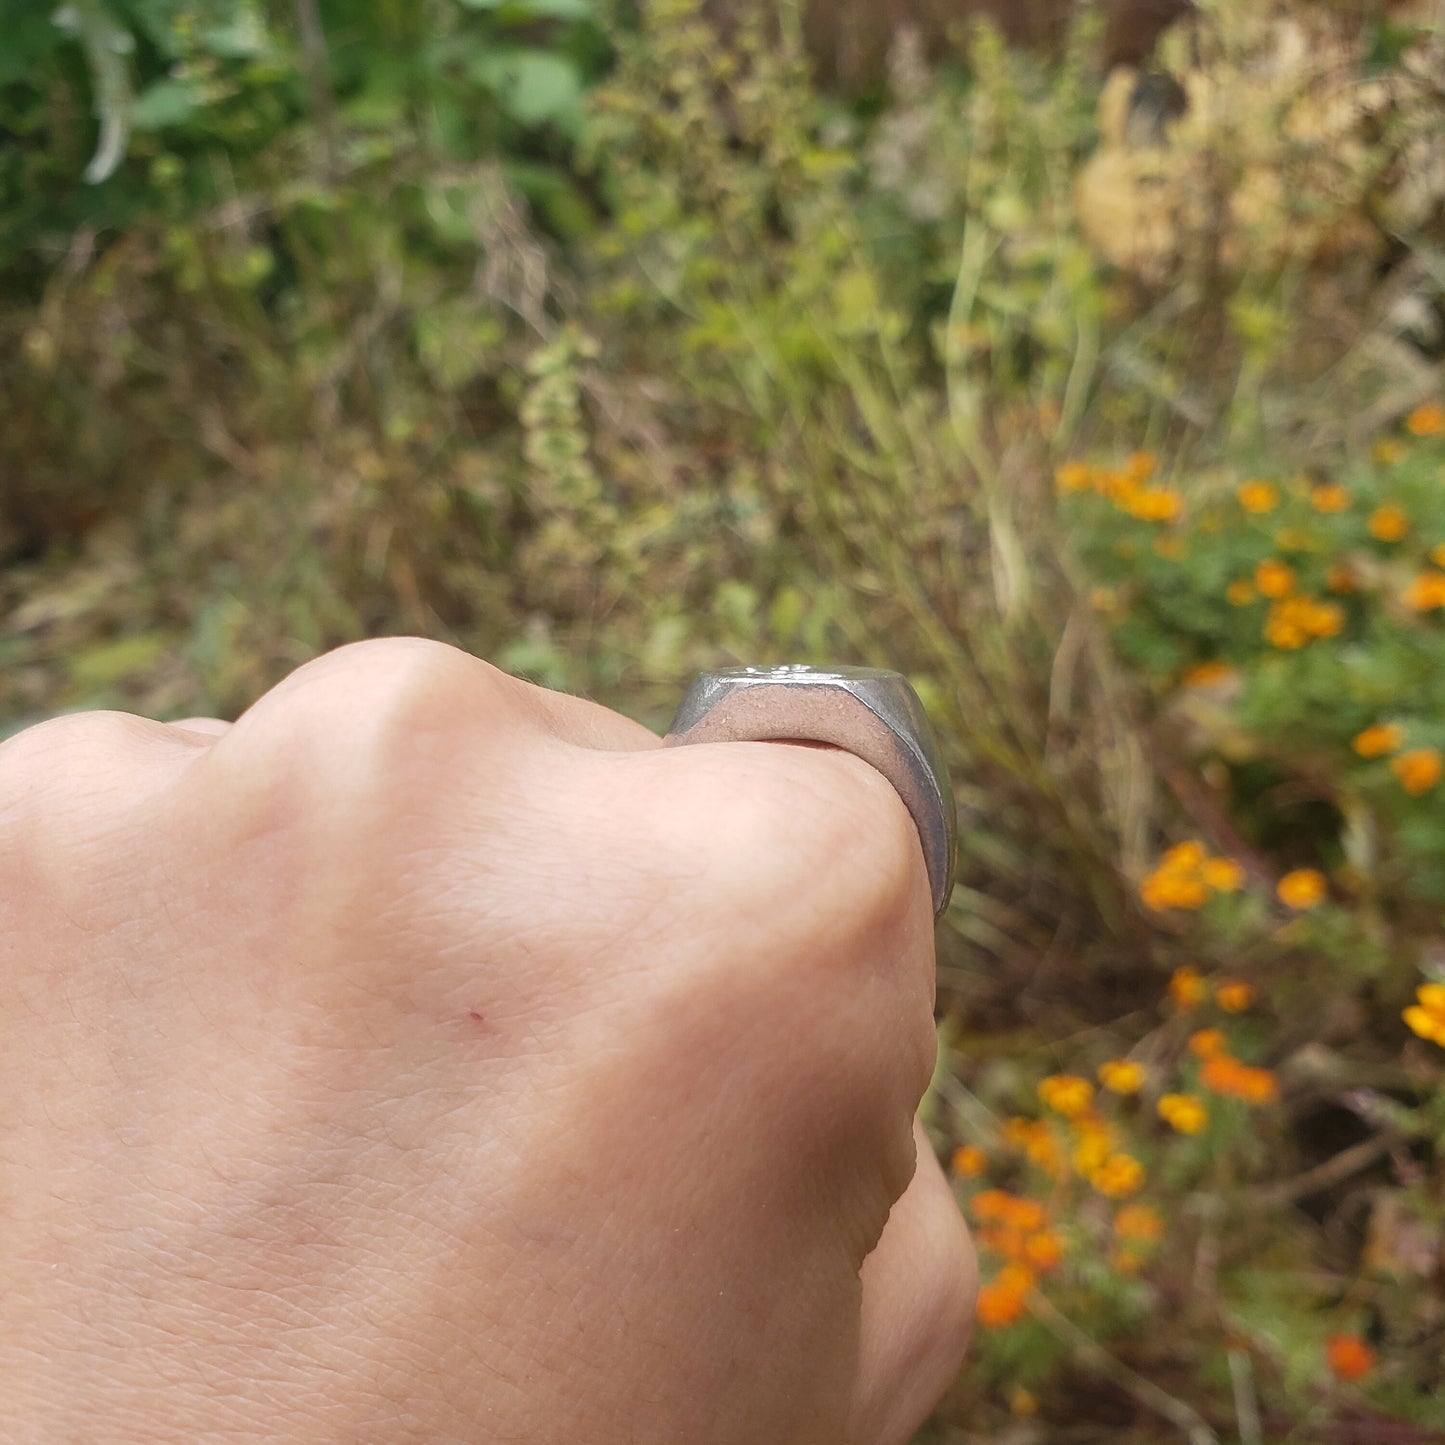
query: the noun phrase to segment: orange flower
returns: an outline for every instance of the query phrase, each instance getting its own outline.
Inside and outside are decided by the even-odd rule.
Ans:
[[[1351,743],[1353,748],[1362,758],[1376,758],[1395,751],[1399,748],[1403,739],[1402,729],[1393,724],[1374,724],[1355,736]]]
[[[1020,1197],[998,1189],[979,1191],[971,1202],[972,1211],[979,1222],[1000,1224],[1017,1231],[1026,1232],[1042,1228],[1047,1216],[1043,1205],[1037,1200]]]
[[[1188,1040],[1188,1048],[1199,1058],[1205,1060],[1228,1053],[1228,1042],[1223,1032],[1215,1027],[1195,1031]]]
[[[1279,505],[1279,491],[1272,483],[1260,480],[1250,480],[1245,482],[1238,488],[1237,497],[1243,509],[1252,514],[1264,514],[1273,510]]]
[[[1220,1007],[1230,1013],[1239,1013],[1248,1009],[1254,1001],[1255,993],[1253,986],[1244,980],[1221,980],[1215,991],[1215,998]]]
[[[1233,891],[1243,880],[1231,860],[1210,858],[1203,844],[1194,839],[1167,849],[1155,870],[1140,885],[1141,900],[1153,911],[1172,909],[1199,909],[1207,901],[1211,887],[1217,891]]]
[[[1174,1093],[1161,1096],[1156,1107],[1160,1117],[1178,1132],[1190,1135],[1199,1134],[1208,1124],[1208,1110],[1204,1103],[1192,1095]]]
[[[1278,599],[1289,595],[1294,589],[1296,581],[1294,570],[1287,564],[1277,559],[1267,559],[1256,566],[1254,577],[1255,584],[1262,596]]]
[[[1139,1273],[1143,1265],[1143,1261],[1138,1254],[1131,1250],[1120,1250],[1114,1252],[1110,1257],[1110,1264],[1119,1274],[1131,1277]]]
[[[1164,1221],[1154,1209],[1145,1204],[1129,1204],[1120,1208],[1114,1219],[1113,1230],[1118,1238],[1134,1241],[1156,1242],[1164,1235]]]
[[[1150,875],[1140,886],[1141,899],[1150,910],[1160,912],[1172,909],[1193,910],[1201,908],[1208,899],[1208,889],[1201,879],[1161,871]]]
[[[1041,1273],[1046,1273],[1059,1265],[1064,1257],[1064,1248],[1057,1234],[1046,1230],[1028,1235],[1025,1239],[1022,1252],[1024,1260]]]
[[[1316,511],[1327,514],[1339,513],[1347,509],[1351,503],[1348,491],[1342,486],[1336,483],[1324,483],[1314,487],[1310,494],[1311,505]]]
[[[1003,1129],[1004,1138],[1012,1146],[1023,1151],[1030,1161],[1051,1175],[1056,1176],[1061,1172],[1062,1161],[1058,1145],[1047,1122],[1016,1117],[1005,1122]]]
[[[1253,582],[1245,578],[1240,578],[1231,582],[1226,590],[1226,599],[1233,606],[1244,606],[1254,601],[1256,596],[1255,588]]]
[[[1149,450],[1137,450],[1126,459],[1123,469],[1125,476],[1133,482],[1140,483],[1148,480],[1157,470],[1157,455]]]
[[[1445,407],[1435,403],[1427,403],[1416,408],[1406,419],[1405,426],[1410,433],[1418,437],[1431,437],[1445,435]]]
[[[1033,1286],[1034,1276],[1026,1266],[1016,1263],[1005,1264],[993,1280],[979,1291],[976,1308],[978,1322],[987,1327],[1000,1327],[1016,1322],[1024,1312],[1027,1297]]]
[[[1293,650],[1303,646],[1311,639],[1337,635],[1344,626],[1344,613],[1337,604],[1317,601],[1308,597],[1291,596],[1278,599],[1271,608],[1264,627],[1265,640],[1282,649]]]
[[[1251,1104],[1260,1105],[1272,1102],[1278,1095],[1278,1085],[1273,1074],[1269,1070],[1248,1066],[1226,1054],[1206,1059],[1201,1070],[1201,1082],[1212,1091],[1224,1096],[1237,1098]]]
[[[1212,889],[1218,892],[1230,893],[1238,891],[1243,885],[1245,877],[1243,868],[1235,860],[1225,857],[1218,857],[1207,860],[1201,867],[1201,875],[1205,883]]]
[[[1076,1118],[1090,1110],[1094,1096],[1093,1086],[1084,1078],[1070,1075],[1054,1075],[1043,1079],[1039,1084],[1037,1090],[1040,1099],[1046,1106],[1066,1118]]]
[[[1184,509],[1182,496],[1172,488],[1157,487],[1141,487],[1127,491],[1118,501],[1119,508],[1139,520],[1158,522],[1173,522],[1182,517]]]
[[[1392,760],[1389,766],[1407,792],[1414,796],[1419,796],[1432,789],[1440,779],[1442,771],[1442,760],[1439,751],[1432,747],[1424,747],[1410,750],[1400,754]]]
[[[1100,1193],[1110,1198],[1121,1199],[1136,1193],[1145,1181],[1145,1171],[1140,1162],[1128,1154],[1118,1153],[1108,1157],[1101,1166],[1090,1175],[1089,1183]]]
[[[1085,491],[1093,487],[1095,480],[1095,469],[1087,464],[1075,460],[1063,464],[1055,472],[1056,485],[1061,492],[1070,493]]]
[[[1445,543],[1441,543],[1431,548],[1429,554],[1430,560],[1440,567],[1445,568]]]
[[[1375,1352],[1360,1336],[1353,1334],[1340,1334],[1327,1337],[1325,1348],[1328,1367],[1338,1380],[1347,1383],[1357,1381],[1373,1369],[1376,1362]]]
[[[1177,968],[1172,976],[1168,987],[1169,995],[1176,1006],[1183,1010],[1188,1010],[1203,1001],[1207,991],[1202,978],[1197,969],[1186,965]]]
[[[984,1173],[987,1168],[988,1160],[985,1151],[976,1145],[965,1145],[956,1149],[951,1156],[951,1170],[956,1175],[964,1177],[975,1177]]]
[[[1403,602],[1410,610],[1420,612],[1435,610],[1445,606],[1445,571],[1425,570],[1413,579],[1403,594]]]
[[[1406,1008],[1402,1016],[1407,1025],[1419,1036],[1445,1047],[1445,984],[1432,982],[1417,987],[1417,1004]]]
[[[1121,1095],[1131,1095],[1138,1092],[1147,1080],[1147,1072],[1143,1065],[1135,1061],[1120,1059],[1106,1061],[1098,1068],[1098,1078],[1103,1087],[1110,1092]]]
[[[1222,661],[1212,660],[1195,665],[1186,671],[1182,680],[1185,687],[1192,689],[1201,689],[1219,685],[1233,680],[1237,675],[1237,669]]]
[[[1389,542],[1399,541],[1409,532],[1410,524],[1407,514],[1397,505],[1385,505],[1375,510],[1370,517],[1367,525],[1371,535],[1379,540]]]
[[[1281,878],[1276,887],[1277,897],[1289,908],[1300,911],[1314,907],[1326,896],[1327,888],[1324,876],[1314,869],[1304,868],[1292,871]]]

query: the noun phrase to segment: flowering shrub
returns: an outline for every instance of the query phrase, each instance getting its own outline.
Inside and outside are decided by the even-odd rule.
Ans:
[[[1333,887],[1353,896],[1377,895],[1408,903],[1445,904],[1445,486],[1445,406],[1426,403],[1360,460],[1332,475],[1315,472],[1233,478],[1218,474],[1161,482],[1153,456],[1136,453],[1114,466],[1068,463],[1056,474],[1067,520],[1098,586],[1094,598],[1121,652],[1146,680],[1158,704],[1161,725],[1201,762],[1248,841],[1276,853],[1307,852],[1310,866],[1281,871],[1276,896],[1288,909],[1311,909]],[[1197,910],[1241,885],[1236,862],[1209,858],[1202,845],[1188,843],[1166,853],[1141,890],[1151,910]],[[1308,836],[1288,837],[1289,815],[1309,807]]]

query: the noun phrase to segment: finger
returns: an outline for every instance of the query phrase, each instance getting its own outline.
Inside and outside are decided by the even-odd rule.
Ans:
[[[862,1267],[863,1300],[858,1399],[850,1439],[858,1445],[901,1445],[912,1437],[958,1373],[971,1331],[977,1287],[977,1265],[973,1245],[951,1190],[921,1125],[914,1125],[919,1164],[913,1181],[894,1207],[880,1241]]]

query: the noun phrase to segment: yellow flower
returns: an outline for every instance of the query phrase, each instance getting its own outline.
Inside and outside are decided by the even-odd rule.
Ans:
[[[1015,1417],[1030,1418],[1038,1414],[1039,1407],[1038,1398],[1022,1386],[1016,1386],[1010,1391],[1008,1403],[1010,1411]]]
[[[1317,905],[1326,895],[1327,887],[1323,875],[1314,869],[1305,868],[1292,871],[1280,879],[1276,887],[1277,896],[1286,906],[1296,910],[1305,910]]]
[[[1155,1242],[1162,1238],[1164,1231],[1164,1221],[1156,1211],[1147,1205],[1139,1204],[1129,1204],[1120,1208],[1114,1218],[1113,1231],[1118,1238],[1132,1241]]]
[[[1199,971],[1191,966],[1185,965],[1176,969],[1171,978],[1168,989],[1171,999],[1178,1008],[1185,1010],[1195,1007],[1205,998],[1207,990]]]
[[[1349,492],[1339,483],[1323,483],[1311,489],[1310,498],[1311,505],[1316,511],[1327,514],[1339,513],[1349,508],[1350,502]]]
[[[1139,520],[1158,522],[1172,522],[1182,517],[1184,509],[1182,496],[1174,489],[1154,486],[1131,489],[1118,502],[1119,508]]]
[[[1405,605],[1412,610],[1423,612],[1445,607],[1445,572],[1428,570],[1416,576],[1405,591],[1403,598]]]
[[[1145,1171],[1140,1162],[1128,1154],[1118,1153],[1110,1156],[1090,1177],[1089,1182],[1100,1193],[1110,1198],[1126,1198],[1138,1191],[1145,1181]]]
[[[1394,438],[1381,438],[1375,442],[1371,450],[1373,460],[1380,465],[1389,466],[1401,460],[1405,454],[1404,444]]]
[[[1283,550],[1292,551],[1311,551],[1315,546],[1315,540],[1309,532],[1299,527],[1287,527],[1280,530],[1275,536],[1275,544]]]
[[[1408,516],[1400,507],[1393,505],[1386,505],[1375,510],[1371,515],[1367,525],[1371,534],[1379,540],[1389,542],[1398,541],[1408,533],[1410,525]]]
[[[964,1145],[955,1150],[951,1158],[951,1169],[954,1174],[964,1177],[975,1177],[985,1172],[988,1162],[986,1152],[976,1145]]]
[[[1122,613],[1119,597],[1115,590],[1107,587],[1097,586],[1090,592],[1090,605],[1097,611],[1106,615],[1116,616]]]
[[[1238,488],[1237,497],[1242,507],[1251,514],[1263,514],[1274,510],[1279,502],[1279,493],[1277,488],[1269,482],[1260,480],[1250,480],[1245,482]]]
[[[1061,465],[1056,471],[1055,478],[1056,484],[1060,492],[1071,493],[1089,490],[1093,486],[1095,478],[1094,468],[1082,462],[1071,461]]]
[[[1074,1167],[1086,1178],[1102,1166],[1115,1149],[1114,1133],[1107,1124],[1096,1116],[1090,1115],[1074,1121],[1078,1139],[1072,1156]]]
[[[1240,980],[1223,980],[1216,986],[1215,999],[1219,1006],[1227,1012],[1239,1013],[1248,1009],[1254,1001],[1255,993],[1253,986],[1247,982]]]
[[[1376,758],[1395,751],[1399,748],[1403,739],[1402,730],[1396,725],[1379,723],[1371,726],[1356,735],[1352,742],[1352,747],[1362,758]]]
[[[1426,983],[1417,988],[1417,1004],[1406,1008],[1402,1016],[1406,1024],[1419,1036],[1445,1047],[1445,983]]]
[[[1429,553],[1430,560],[1440,567],[1445,568],[1445,542],[1432,547]]]
[[[1077,1118],[1091,1108],[1094,1096],[1094,1088],[1085,1078],[1069,1075],[1053,1075],[1042,1080],[1038,1086],[1038,1094],[1044,1105],[1066,1118]]]
[[[1098,1068],[1098,1078],[1103,1087],[1110,1092],[1121,1095],[1131,1095],[1137,1093],[1147,1080],[1147,1071],[1143,1065],[1135,1061],[1114,1058],[1104,1063]]]
[[[1440,753],[1433,746],[1408,750],[1391,760],[1390,767],[1407,792],[1414,796],[1419,796],[1433,788],[1440,779],[1442,771],[1442,761]]]
[[[1294,590],[1296,579],[1294,571],[1285,563],[1276,559],[1266,559],[1257,566],[1254,576],[1255,585],[1263,596],[1271,598],[1283,598]]]
[[[1445,435],[1445,406],[1433,403],[1428,403],[1420,406],[1410,413],[1405,422],[1406,429],[1412,434],[1419,437],[1431,437]]]
[[[1256,596],[1254,584],[1248,579],[1240,578],[1231,582],[1226,590],[1226,599],[1232,606],[1244,606],[1254,601]]]
[[[1201,867],[1201,875],[1205,883],[1212,889],[1218,892],[1229,893],[1236,892],[1243,886],[1245,875],[1242,866],[1233,859],[1225,857],[1215,857],[1207,860]]]
[[[1160,1117],[1178,1132],[1191,1135],[1199,1134],[1208,1124],[1208,1110],[1205,1104],[1194,1096],[1185,1094],[1167,1094],[1158,1099],[1157,1110]]]

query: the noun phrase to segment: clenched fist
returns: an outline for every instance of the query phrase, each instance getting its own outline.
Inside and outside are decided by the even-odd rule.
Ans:
[[[168,726],[112,712],[62,716],[0,744],[0,1434],[6,1442],[259,1440],[547,1445],[890,1445],[906,1440],[957,1369],[971,1318],[975,1266],[954,1202],[912,1118],[934,1061],[932,919],[928,884],[914,824],[887,781],[851,755],[815,747],[743,742],[664,750],[648,731],[596,705],[529,686],[442,644],[395,639],[346,647],[299,669],[230,726],[205,720]]]

